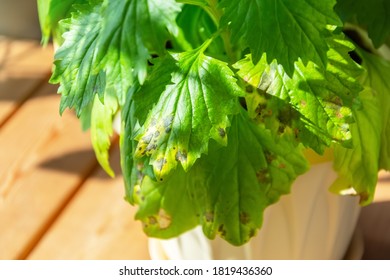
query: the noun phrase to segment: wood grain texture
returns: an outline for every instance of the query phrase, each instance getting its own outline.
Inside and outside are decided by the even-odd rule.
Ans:
[[[22,103],[26,101],[29,96],[34,94],[36,90],[41,84],[46,83],[51,71],[53,51],[52,47],[42,48],[38,42],[30,41],[12,41],[0,38],[0,127],[4,124],[7,119],[20,107]]]
[[[390,260],[390,173],[382,172],[376,190],[374,201],[372,204],[367,206],[362,209],[358,225],[358,227],[362,232],[364,240],[364,250],[363,259],[377,260],[381,259]]]
[[[43,238],[28,258],[33,259],[149,259],[147,248],[147,239],[142,230],[141,224],[134,220],[135,208],[131,206],[123,199],[124,193],[123,180],[122,176],[118,176],[114,179],[109,178],[100,167],[85,183]],[[116,173],[120,175],[119,158],[119,150],[116,146],[111,156],[112,165]]]
[[[68,112],[61,118],[58,112],[59,97],[56,93],[56,87],[48,85],[41,89],[22,106],[0,130],[0,253],[0,259],[19,259],[25,257],[59,212],[88,175],[97,165],[91,146],[88,134],[81,131],[78,121],[72,113]]]

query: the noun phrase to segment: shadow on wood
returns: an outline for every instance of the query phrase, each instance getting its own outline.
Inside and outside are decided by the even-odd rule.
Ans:
[[[390,260],[390,216],[384,213],[390,213],[390,201],[383,201],[381,202],[377,202],[363,208],[359,221],[359,226],[363,232],[365,248],[364,251],[363,259],[372,260]]]

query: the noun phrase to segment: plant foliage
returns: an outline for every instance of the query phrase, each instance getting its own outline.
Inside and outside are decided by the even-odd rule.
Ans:
[[[390,109],[389,105],[390,83],[390,65],[387,45],[390,41],[390,7],[387,0],[321,0],[66,0],[38,1],[43,40],[46,44],[51,36],[58,45],[51,82],[60,84],[61,101],[60,112],[68,108],[75,110],[85,128],[90,128],[93,145],[99,162],[110,175],[114,175],[108,161],[114,117],[121,114],[120,144],[122,169],[125,180],[127,201],[139,206],[136,218],[142,221],[147,235],[163,238],[174,237],[200,224],[206,237],[213,238],[218,235],[235,245],[245,244],[261,227],[264,210],[284,194],[288,194],[295,179],[308,170],[310,164],[304,155],[306,148],[321,154],[328,148],[335,150],[334,167],[340,176],[331,187],[333,192],[360,195],[362,205],[372,201],[379,169],[390,169]]]

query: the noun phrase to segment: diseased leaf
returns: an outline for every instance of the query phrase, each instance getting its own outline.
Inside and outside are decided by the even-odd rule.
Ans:
[[[376,56],[369,54],[363,50],[359,52],[363,59],[363,65],[367,70],[367,74],[363,83],[371,88],[375,97],[378,101],[377,105],[379,108],[380,112],[382,128],[380,148],[379,167],[381,169],[390,170],[390,143],[388,139],[390,139],[390,66],[390,62]]]
[[[136,137],[138,143],[135,154],[136,157],[148,156],[154,168],[154,172],[160,181],[176,167],[179,161],[186,172],[202,154],[207,152],[208,144],[210,137],[223,145],[227,143],[226,129],[229,125],[229,116],[237,113],[238,103],[238,96],[244,94],[236,83],[233,73],[225,63],[213,58],[204,55],[203,52],[209,42],[206,42],[204,46],[193,51],[168,56],[159,62],[144,85],[134,98],[137,105],[137,115],[142,126]],[[149,113],[146,108],[152,108]],[[146,119],[144,113],[148,113]]]
[[[262,223],[264,209],[269,205],[276,202],[281,195],[289,193],[291,184],[296,177],[307,170],[307,163],[299,147],[295,146],[293,141],[286,138],[275,139],[268,130],[257,127],[243,112],[234,117],[228,133],[229,141],[227,146],[219,149],[215,147],[210,149],[208,156],[202,158],[203,172],[206,176],[204,183],[191,185],[191,195],[196,198],[197,206],[200,211],[200,222],[203,226],[203,231],[208,237],[213,239],[217,234],[233,245],[242,245],[255,235]]]
[[[334,166],[340,175],[330,189],[340,194],[359,194],[363,205],[372,201],[379,168],[390,169],[390,106],[388,99],[390,92],[390,63],[355,48],[341,33],[341,22],[334,10],[336,0],[101,0],[38,0],[43,42],[47,42],[51,33],[55,41],[62,43],[55,56],[55,67],[51,82],[60,84],[61,101],[60,112],[68,108],[74,109],[81,120],[84,128],[90,127],[93,146],[99,162],[110,175],[114,175],[108,161],[113,118],[120,111],[122,119],[120,141],[122,167],[127,201],[138,206],[137,219],[142,221],[146,233],[151,237],[172,238],[200,224],[207,237],[214,238],[218,235],[234,245],[243,245],[261,228],[264,210],[289,192],[294,180],[308,169],[308,163],[301,151],[306,146],[321,154],[329,146],[335,150]],[[389,3],[384,0],[362,1],[339,0],[336,9],[343,20],[357,23],[366,28],[376,47],[390,39]],[[362,68],[350,58],[362,63]]]
[[[196,184],[197,179],[194,168],[190,172],[191,176],[180,167],[175,172],[175,174],[169,178],[163,183],[155,182],[147,176],[143,179],[136,194],[139,208],[136,214],[136,218],[142,221],[144,230],[150,237],[167,238],[171,238],[195,227],[198,223],[198,219],[196,215],[196,210],[187,190],[188,185]]]
[[[375,47],[379,47],[389,39],[390,33],[390,1],[386,0],[338,0],[335,9],[336,11],[345,22],[356,22],[367,29],[369,37],[372,39]]]
[[[327,25],[342,25],[333,10],[336,0],[298,0],[294,1],[286,0],[243,0],[239,1],[221,0],[221,6],[225,9],[225,13],[221,20],[223,24],[230,27],[232,34],[231,40],[236,43],[241,40],[245,46],[249,46],[255,65],[265,52],[267,55],[267,62],[269,63],[276,59],[278,64],[282,65],[286,73],[291,76],[294,70],[294,63],[300,58],[304,65],[311,61],[321,68],[325,68],[327,64],[327,55],[328,47],[326,41],[328,35]]]
[[[187,173],[179,166],[167,180],[161,183],[152,180],[146,176],[133,195],[140,207],[136,217],[143,222],[145,231],[150,236],[162,238],[171,238],[199,224],[203,225],[203,230],[207,237],[213,239],[217,234],[234,245],[242,245],[255,235],[262,223],[264,209],[270,204],[275,203],[281,195],[289,193],[291,184],[297,176],[306,171],[308,166],[300,148],[287,138],[281,138],[277,142],[270,132],[257,126],[243,113],[233,116],[232,125],[228,130],[229,141],[227,147],[221,147],[214,142],[210,144],[209,154],[201,157]]]
[[[361,204],[366,205],[372,201],[378,177],[378,160],[381,147],[380,146],[382,124],[380,118],[380,112],[378,109],[378,99],[374,97],[373,93],[369,88],[361,92],[362,110],[353,111],[357,122],[351,125],[351,131],[353,139],[353,149],[344,148],[338,145],[334,146],[334,169],[339,173],[339,177],[331,187],[331,190],[340,194],[350,194],[352,188],[361,198]]]
[[[356,79],[361,75],[361,70],[355,62],[349,57],[348,52],[352,50],[352,45],[343,39],[333,39],[328,42],[329,47],[328,56],[328,65],[325,73],[313,63],[308,63],[306,67],[301,61],[296,62],[294,75],[290,78],[285,72],[283,67],[274,60],[271,64],[267,63],[266,53],[264,54],[258,63],[254,65],[252,59],[248,56],[234,65],[239,70],[238,75],[251,85],[268,94],[279,98],[289,103],[292,107],[295,114],[291,124],[293,129],[298,129],[299,134],[299,139],[315,150],[322,150],[317,146],[321,143],[328,146],[333,140],[347,146],[351,138],[348,125],[353,121],[351,108],[359,106],[358,93],[362,88]],[[299,123],[295,122],[295,118],[299,118]],[[247,106],[255,106],[250,104]]]
[[[55,70],[51,79],[52,83],[62,83],[59,90],[62,94],[61,107],[61,113],[67,107],[76,109],[77,115],[81,114],[83,109],[93,101],[94,95],[98,94],[103,103],[105,88],[115,91],[118,100],[123,106],[126,94],[136,78],[142,83],[146,75],[149,52],[162,53],[170,32],[177,32],[177,27],[174,20],[180,7],[174,1],[148,0],[137,1],[133,0],[119,1],[110,1],[106,0],[100,5],[83,5],[77,6],[77,12],[73,14],[72,18],[63,22],[64,28],[69,31],[64,34],[65,41],[55,56]]]
[[[115,114],[119,108],[117,104],[124,105],[127,93],[134,84],[137,78],[141,83],[145,79],[150,53],[163,53],[165,44],[171,34],[177,33],[177,27],[175,19],[180,7],[175,1],[148,0],[138,1],[133,0],[119,1],[107,1],[94,1],[95,4],[74,6],[77,11],[73,13],[71,18],[63,21],[62,25],[65,30],[69,30],[64,35],[64,42],[55,55],[55,69],[51,79],[52,83],[60,83],[61,101],[60,110],[61,114],[67,107],[75,109],[78,116],[85,120],[84,124],[88,125],[90,114],[93,114],[91,124],[93,145],[99,161],[107,172],[112,175],[108,162],[108,152],[112,131],[109,127]],[[100,103],[95,99],[99,95]]]

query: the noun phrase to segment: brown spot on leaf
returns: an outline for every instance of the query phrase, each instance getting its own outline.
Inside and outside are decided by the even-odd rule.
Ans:
[[[245,212],[240,212],[239,218],[241,223],[244,225],[246,225],[250,220],[249,214]]]
[[[278,129],[278,133],[281,134],[283,134],[285,132],[286,126],[284,124],[280,124]]]
[[[265,151],[265,156],[268,164],[270,164],[276,159],[275,154],[274,156],[271,152],[267,151],[266,153]]]
[[[359,192],[360,198],[360,203],[366,202],[369,198],[370,197],[368,193],[366,192],[361,192],[360,194]]]
[[[155,126],[157,123],[157,122],[156,118],[152,118],[150,124],[151,126]]]
[[[169,227],[171,223],[171,217],[165,210],[161,208],[159,211],[158,216],[158,222],[159,226],[161,229],[165,229]]]
[[[164,158],[161,158],[155,161],[155,167],[158,171],[162,171],[162,170],[164,166],[167,162],[168,161]]]
[[[206,222],[213,222],[214,220],[214,213],[212,212],[207,212],[204,214],[205,220],[206,218]]]
[[[333,103],[338,106],[342,106],[343,104],[342,100],[339,96],[335,96],[332,101],[332,103]]]
[[[149,216],[148,219],[148,224],[153,225],[157,224],[157,219],[153,216]]]
[[[293,132],[295,136],[296,140],[297,139],[299,138],[300,130],[298,128],[294,128]]]
[[[340,119],[344,118],[343,117],[342,113],[339,111],[336,113],[336,117]]]
[[[226,236],[226,229],[225,231],[224,226],[223,224],[219,225],[218,230],[218,231],[222,237]]]
[[[147,144],[149,144],[153,138],[153,134],[151,133],[147,133],[143,138],[142,136],[142,140],[141,138],[142,142],[143,142]]]
[[[149,144],[146,149],[146,152],[149,153],[154,150],[156,150],[157,146],[156,144]]]
[[[267,107],[266,104],[259,104],[256,108],[256,110],[255,110],[257,114],[261,114],[263,110],[264,111]]]
[[[260,183],[266,184],[270,182],[270,177],[269,173],[267,169],[263,169],[259,170],[256,174],[257,178]]]
[[[218,133],[220,137],[224,138],[226,136],[226,132],[225,129],[221,128],[218,128]]]
[[[167,116],[169,117],[165,117],[163,121],[163,125],[165,129],[168,129],[166,128],[171,127],[173,120],[173,116]]]
[[[184,162],[187,160],[187,153],[185,151],[181,151],[179,150],[176,154],[175,158],[176,158],[177,161]]]
[[[247,93],[253,93],[253,86],[249,85],[247,85],[245,89]]]

